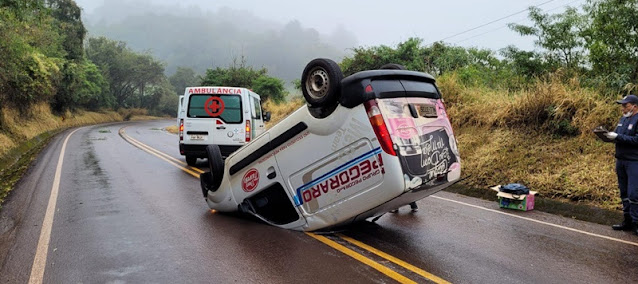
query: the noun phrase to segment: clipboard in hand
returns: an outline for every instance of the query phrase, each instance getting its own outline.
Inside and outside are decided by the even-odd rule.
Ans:
[[[597,126],[593,131],[602,141],[607,142],[612,142],[613,140],[606,137],[605,134],[609,132],[610,131],[606,130],[603,126]]]

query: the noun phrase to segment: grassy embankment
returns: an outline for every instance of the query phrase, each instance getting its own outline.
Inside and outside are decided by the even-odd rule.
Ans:
[[[500,184],[519,182],[538,192],[537,209],[601,223],[605,223],[618,216],[620,201],[616,184],[614,152],[613,144],[600,142],[591,130],[601,124],[612,130],[620,114],[613,100],[604,98],[593,91],[579,87],[576,81],[567,84],[552,80],[537,83],[527,90],[513,92],[482,87],[472,87],[462,86],[454,75],[439,78],[438,84],[442,91],[459,145],[461,155],[464,181],[449,190],[483,198],[495,199],[495,194],[489,187]],[[304,103],[301,98],[286,104],[279,105],[267,104],[263,107],[272,113],[271,126]]]
[[[146,110],[138,109],[115,111],[94,112],[80,111],[73,113],[68,112],[63,116],[57,116],[52,114],[47,104],[43,103],[30,108],[26,113],[21,114],[16,110],[4,107],[0,111],[0,167],[0,204],[3,202],[12,188],[26,170],[30,163],[54,135],[67,128],[72,127],[117,121],[150,119],[154,118],[146,115]]]

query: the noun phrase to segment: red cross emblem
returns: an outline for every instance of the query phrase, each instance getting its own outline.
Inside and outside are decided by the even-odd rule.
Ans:
[[[205,110],[209,116],[213,117],[217,117],[223,113],[225,106],[223,101],[218,97],[214,97],[214,96],[205,101]]]

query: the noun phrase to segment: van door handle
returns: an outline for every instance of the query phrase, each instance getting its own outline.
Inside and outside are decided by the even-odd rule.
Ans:
[[[227,128],[224,126],[219,126],[217,127],[216,128],[216,129],[220,130],[224,130]]]
[[[276,176],[277,175],[275,170],[272,166],[267,169],[267,174],[268,172],[267,177],[270,179],[274,179]]]

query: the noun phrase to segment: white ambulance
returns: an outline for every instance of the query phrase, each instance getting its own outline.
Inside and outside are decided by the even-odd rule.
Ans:
[[[194,166],[198,158],[206,158],[206,146],[213,144],[218,145],[222,156],[226,157],[265,131],[264,122],[269,120],[271,114],[262,112],[261,97],[250,89],[234,87],[214,87],[190,87],[186,88],[183,96],[180,100],[180,106],[178,111],[179,135],[179,153],[184,156],[189,165]]]
[[[268,223],[282,228],[307,231],[323,229],[381,215],[389,211],[423,198],[447,187],[460,180],[461,162],[453,131],[434,78],[426,73],[402,70],[395,64],[379,70],[363,71],[344,78],[338,65],[330,59],[315,59],[306,66],[301,79],[303,94],[308,104],[299,109],[224,160],[217,145],[207,146],[207,152],[210,171],[200,175],[202,192],[210,208],[225,212],[239,211],[253,215]]]

